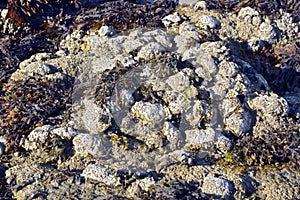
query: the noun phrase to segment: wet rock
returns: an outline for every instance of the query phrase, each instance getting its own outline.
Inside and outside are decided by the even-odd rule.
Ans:
[[[208,176],[204,178],[204,181],[202,187],[202,192],[209,194],[215,195],[219,198],[225,198],[225,199],[229,198],[231,194],[233,191],[233,189],[229,181],[225,179],[215,177],[211,176]]]

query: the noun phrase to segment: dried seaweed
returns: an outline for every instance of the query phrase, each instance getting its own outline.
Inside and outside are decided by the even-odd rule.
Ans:
[[[300,170],[299,165],[300,167],[300,146],[299,148],[300,140],[300,135],[299,131],[295,130],[289,130],[285,132],[273,133],[266,133],[261,135],[257,138],[251,136],[247,136],[237,141],[234,148],[231,152],[235,160],[248,166],[281,166],[285,164],[298,171]]]
[[[240,9],[248,6],[256,9],[261,13],[267,15],[272,19],[276,19],[282,15],[279,14],[279,10],[281,9],[286,12],[291,13],[293,18],[294,22],[299,22],[300,20],[300,2],[297,0],[267,0],[269,1],[261,0],[245,0],[241,1],[235,0],[210,0],[205,2],[212,8],[229,12],[238,12]]]
[[[0,124],[0,135],[5,136],[9,139],[12,147],[18,144],[18,141],[22,135],[27,135],[34,127],[46,124],[56,124],[60,121],[54,117],[61,115],[64,110],[66,110],[66,106],[69,100],[68,86],[61,83],[53,82],[49,82],[45,80],[32,80],[34,79],[24,82],[18,82],[11,84],[9,83],[4,86],[0,99],[0,111],[1,115]]]

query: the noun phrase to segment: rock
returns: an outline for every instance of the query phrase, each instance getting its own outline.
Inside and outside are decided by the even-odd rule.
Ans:
[[[271,24],[264,22],[260,24],[259,29],[259,38],[262,40],[266,41],[271,44],[273,44],[277,42],[278,40],[278,34],[274,27]]]
[[[201,130],[197,129],[187,130],[185,132],[186,137],[186,141],[187,143],[202,147],[209,149],[213,148],[213,145],[216,139],[216,132],[212,128],[208,128],[205,130]]]
[[[158,105],[152,104],[148,102],[137,102],[132,106],[131,110],[132,114],[137,118],[141,119],[145,123],[153,123],[157,124],[158,123],[162,123],[165,119],[166,115],[164,109]]]
[[[225,117],[224,123],[225,129],[230,131],[235,135],[238,137],[244,136],[250,129],[252,124],[251,123],[251,117],[248,112],[243,109],[239,109],[241,110],[238,110],[229,115],[230,116]]]
[[[181,90],[181,92],[185,90],[190,84],[189,78],[182,72],[180,72],[174,75],[169,77],[166,81],[172,89],[180,92]]]
[[[65,138],[70,139],[78,134],[73,128],[67,127],[62,127],[58,128],[52,129],[52,133],[57,135],[61,137],[61,138]]]
[[[158,43],[150,42],[152,43],[147,44],[141,48],[141,49],[138,53],[136,58],[134,59],[139,60],[141,60],[150,61],[150,60],[155,58],[158,54],[163,52],[167,50],[164,47]]]
[[[200,19],[199,23],[200,22],[199,26],[201,27],[205,27],[206,26],[210,29],[218,29],[222,26],[221,25],[220,21],[215,18],[216,17],[204,15],[203,16],[202,15]]]
[[[202,187],[202,192],[209,194],[215,195],[219,198],[223,198],[228,199],[232,193],[233,191],[233,189],[229,181],[225,179],[215,177],[211,176],[208,176],[204,178],[204,179]]]
[[[76,97],[77,101],[81,101],[81,105],[78,107],[74,105],[74,110],[75,110],[72,114],[74,118],[74,126],[76,129],[83,130],[87,131],[92,134],[98,134],[106,130],[111,124],[111,118],[107,112],[102,109],[98,106],[96,104],[93,99],[89,99],[90,95],[86,95],[82,101],[81,98]]]
[[[177,12],[176,12],[172,14],[167,16],[162,19],[162,23],[167,27],[169,27],[173,24],[177,24],[181,22],[182,19],[181,18]]]
[[[23,147],[27,150],[33,150],[38,148],[41,144],[45,143],[50,134],[50,133],[53,128],[53,126],[49,125],[43,125],[45,126],[38,127],[36,128],[32,131],[30,133],[24,141]]]
[[[223,153],[227,153],[229,151],[233,148],[233,144],[231,140],[228,138],[224,136],[221,136],[217,138],[216,144],[216,148]]]
[[[74,137],[73,141],[74,149],[77,154],[84,155],[90,155],[94,157],[100,157],[106,155],[111,147],[111,143],[110,142],[105,136],[99,137],[94,135],[88,134],[83,134],[81,133]]]
[[[164,126],[163,133],[166,137],[169,143],[170,143],[169,145],[172,151],[173,151],[179,148],[183,145],[184,141],[184,134],[179,131],[173,124],[169,122],[165,122]]]
[[[287,103],[286,100],[274,93],[271,93],[267,94],[261,94],[254,98],[248,101],[249,107],[254,110],[255,110],[257,114],[256,119],[256,123],[253,129],[253,131],[256,136],[267,132],[278,132],[283,131],[288,128],[287,127],[286,121],[289,108]]]
[[[29,79],[30,78],[40,79],[46,75],[56,72],[57,70],[54,66],[48,65],[44,63],[38,62],[36,63],[32,63],[25,67],[20,69],[13,73],[10,79],[10,81],[17,81],[21,80],[24,81]]]
[[[81,175],[82,176],[86,178],[89,178],[103,183],[110,186],[116,186],[120,184],[120,180],[118,176],[117,178],[117,172],[111,168],[106,167],[101,165],[94,164],[90,164],[84,169]]]
[[[207,8],[207,3],[204,1],[197,1],[195,5],[194,6],[195,9],[200,10],[206,10]]]
[[[185,5],[189,5],[194,4],[198,2],[198,0],[179,0],[179,4]]]
[[[111,36],[115,34],[116,33],[116,29],[115,31],[112,27],[107,26],[103,26],[99,29],[98,34],[101,36]]]

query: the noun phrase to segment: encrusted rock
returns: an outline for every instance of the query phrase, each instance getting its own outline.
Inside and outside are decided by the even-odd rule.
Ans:
[[[53,128],[53,126],[49,125],[43,125],[45,126],[38,127],[36,128],[32,131],[30,133],[24,141],[23,147],[28,150],[38,149],[36,148],[40,147],[38,146],[44,143],[49,136],[50,133]]]
[[[215,177],[211,176],[208,176],[204,178],[204,181],[202,187],[202,192],[209,194],[215,195],[219,198],[229,198],[231,194],[233,191],[233,189],[229,181],[225,179]]]
[[[102,165],[92,164],[90,164],[84,169],[81,175],[82,176],[86,178],[89,178],[97,181],[102,182],[107,185],[111,186],[115,186],[119,184],[120,184],[120,179],[117,175],[117,173],[114,169],[106,167]]]
[[[178,91],[182,91],[186,89],[190,84],[189,77],[188,79],[187,75],[181,72],[178,73],[174,75],[169,77],[166,81],[171,87],[174,90]]]
[[[192,130],[187,130],[185,131],[186,137],[186,141],[190,144],[191,144],[202,147],[212,148],[212,146],[216,139],[216,132],[212,128],[208,128],[205,130],[194,129]]]
[[[137,102],[132,106],[131,110],[132,114],[136,117],[139,118],[147,123],[160,123],[165,119],[166,115],[164,110],[161,106],[149,103],[150,102]]]
[[[30,78],[37,78],[35,79],[41,78],[46,75],[52,73],[56,72],[58,70],[53,66],[51,66],[44,63],[38,62],[36,63],[32,63],[25,67],[18,70],[14,73],[12,75],[10,79],[12,81],[16,81],[20,80],[24,81]]]
[[[228,138],[224,136],[221,136],[217,138],[216,145],[217,149],[223,153],[226,153],[232,149],[233,145],[232,141]]]
[[[111,148],[111,144],[109,140],[104,136],[101,137],[89,134],[78,134],[78,135],[74,137],[73,141],[74,149],[77,154],[84,155],[91,155],[95,157],[100,157],[107,154],[110,148]]]
[[[58,127],[60,128],[56,128],[52,130],[52,133],[57,135],[61,137],[61,138],[65,138],[70,139],[78,134],[77,131],[76,132],[73,128],[69,127]]]

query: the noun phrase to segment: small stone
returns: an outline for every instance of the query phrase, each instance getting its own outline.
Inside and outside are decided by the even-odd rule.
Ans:
[[[207,3],[204,1],[198,1],[194,6],[195,9],[200,10],[206,10],[207,8]]]
[[[77,154],[86,155],[91,155],[95,157],[100,157],[106,154],[111,147],[111,143],[110,142],[105,136],[101,137],[101,138],[94,135],[88,134],[78,134],[78,135],[74,137],[73,141],[74,149]]]
[[[147,102],[136,102],[132,107],[132,109],[131,109],[135,116],[146,122],[151,123],[157,123],[162,122],[165,118],[166,114],[164,110],[161,106]]]
[[[216,134],[214,130],[212,128],[208,128],[205,130],[201,130],[197,129],[187,130],[185,131],[186,137],[186,141],[190,144],[192,144],[203,147],[212,148],[215,141]]]
[[[117,175],[116,171],[110,168],[106,167],[102,165],[92,164],[90,164],[84,169],[81,175],[81,176],[95,180],[103,183],[110,186],[115,186],[120,184],[120,179]]]
[[[216,17],[204,15],[202,17],[201,15],[200,22],[203,26],[204,25],[208,26],[211,29],[218,29],[222,26],[221,25],[220,21],[215,18]]]
[[[115,34],[116,32],[116,30],[109,26],[102,26],[98,32],[99,35],[102,36],[111,36]]]
[[[177,24],[182,20],[178,13],[176,11],[175,13],[167,16],[162,19],[162,23],[167,27],[169,27],[173,24]]]
[[[220,138],[219,136],[216,142],[216,145],[217,149],[223,153],[226,153],[232,149],[233,145],[230,139],[224,136],[220,136]]]
[[[73,128],[67,127],[62,127],[54,129],[53,128],[52,133],[53,133],[63,138],[65,138],[70,139],[78,134]]]
[[[174,90],[178,91],[182,91],[190,85],[190,82],[188,76],[183,73],[184,72],[180,72],[174,75],[169,77],[166,81],[170,87]]]
[[[212,176],[208,176],[204,178],[204,181],[202,187],[202,192],[209,194],[216,195],[222,198],[227,198],[231,195],[232,189],[232,188],[229,181],[225,179],[213,177]]]
[[[8,9],[2,9],[1,13],[1,17],[4,19],[6,16],[8,12]]]

